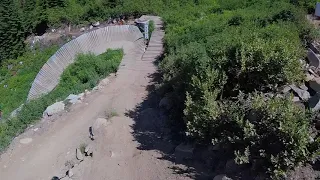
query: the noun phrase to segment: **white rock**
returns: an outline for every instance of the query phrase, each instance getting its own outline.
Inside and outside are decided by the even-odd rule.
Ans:
[[[92,146],[88,145],[89,146],[86,146],[85,150],[85,154],[88,156],[92,156],[93,152],[93,150]]]
[[[99,20],[98,22],[91,24],[95,27],[96,27],[100,25],[100,24]]]
[[[20,139],[20,143],[23,144],[28,144],[32,142],[34,140],[31,138],[22,138],[24,139]]]
[[[93,27],[92,24],[89,28],[90,30],[94,28]]]
[[[60,102],[54,103],[54,104],[48,107],[47,108],[43,114],[44,118],[46,116],[52,116],[54,114],[61,112],[65,109],[65,105],[62,101]]]
[[[81,96],[72,94],[71,94],[65,99],[72,104],[80,103],[81,102],[80,99],[81,101]],[[82,96],[83,98],[83,95]]]
[[[79,29],[81,30],[79,31],[84,32],[85,30],[85,28],[83,27]]]
[[[76,151],[76,158],[81,161],[84,159],[83,155],[79,148],[77,148]]]
[[[219,175],[215,176],[213,180],[232,180],[232,179],[223,174],[221,175]]]
[[[74,174],[71,168],[69,171],[68,169],[67,175],[68,173],[68,177],[72,177]]]

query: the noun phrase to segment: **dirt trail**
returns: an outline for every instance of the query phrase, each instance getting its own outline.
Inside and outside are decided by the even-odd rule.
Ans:
[[[52,119],[45,119],[14,140],[8,151],[1,155],[0,162],[0,180],[43,180],[50,179],[54,176],[63,177],[68,169],[68,164],[74,162],[75,156],[75,149],[79,147],[81,143],[89,144],[94,142],[94,156],[91,158],[86,158],[78,167],[79,172],[76,172],[72,179],[115,180],[122,180],[181,179],[189,179],[180,175],[174,174],[170,168],[173,164],[169,161],[164,160],[160,160],[162,156],[160,152],[153,150],[139,150],[140,143],[135,140],[133,125],[136,123],[134,119],[126,116],[127,112],[132,111],[147,98],[148,93],[147,88],[152,82],[151,74],[156,73],[156,68],[153,63],[154,57],[148,55],[148,59],[134,57],[134,54],[127,53],[125,60],[121,65],[116,77],[112,79],[107,86],[89,95],[82,103],[71,107],[70,111]],[[88,136],[88,129],[98,117],[105,117],[105,114],[115,111],[118,115],[108,119],[108,124],[101,134],[98,135],[95,141],[91,142]],[[157,39],[162,38],[164,34],[158,24],[155,33]],[[25,137],[32,138],[32,142],[25,144],[18,142]]]

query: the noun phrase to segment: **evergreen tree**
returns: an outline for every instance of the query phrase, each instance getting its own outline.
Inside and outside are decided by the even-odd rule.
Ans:
[[[26,31],[26,35],[27,34],[31,33],[34,29],[38,22],[38,18],[36,8],[37,4],[36,0],[21,0],[20,3],[21,8],[23,17],[22,17],[23,19],[24,27]]]
[[[18,10],[19,10],[13,0],[1,0],[0,3],[0,25],[1,23],[0,30],[0,61],[4,60],[5,59],[14,58],[21,54],[24,50],[24,34],[25,30],[24,30],[20,15]]]

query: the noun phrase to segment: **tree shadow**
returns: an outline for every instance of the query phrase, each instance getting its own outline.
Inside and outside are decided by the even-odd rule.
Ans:
[[[159,159],[167,161],[171,161],[174,165],[170,168],[173,174],[177,174],[194,179],[204,180],[205,179],[212,179],[212,175],[208,166],[204,165],[205,163],[194,159],[191,157],[190,159],[182,158],[178,158],[179,154],[175,153],[175,149],[180,143],[184,141],[184,134],[178,131],[177,128],[173,128],[172,123],[169,117],[170,113],[164,109],[159,107],[159,103],[161,100],[161,95],[156,87],[161,81],[162,79],[161,73],[157,72],[148,76],[151,80],[149,84],[146,88],[148,94],[144,101],[136,106],[133,110],[130,110],[125,113],[125,115],[133,119],[134,123],[132,126],[133,132],[132,132],[135,139],[139,144],[138,149],[144,151],[155,150],[161,153],[162,157],[158,158]]]

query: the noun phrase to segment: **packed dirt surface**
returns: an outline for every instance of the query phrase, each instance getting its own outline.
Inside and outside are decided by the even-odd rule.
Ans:
[[[155,98],[154,103],[147,104],[150,92],[157,69],[154,62],[157,58],[147,60],[139,59],[132,57],[130,61],[122,62],[117,74],[114,78],[109,78],[110,82],[106,86],[94,91],[85,98],[82,103],[71,106],[67,112],[45,119],[25,132],[14,140],[7,152],[1,155],[0,164],[0,180],[48,180],[55,176],[65,179],[70,179],[66,174],[71,167],[72,173],[71,179],[96,180],[142,180],[165,179],[189,179],[191,178],[173,171],[174,162],[163,159],[163,152],[173,152],[176,146],[161,137],[165,116],[158,107],[159,99]],[[88,145],[93,149],[93,156],[87,156],[80,160],[76,159],[76,149]],[[157,27],[155,34],[158,38],[162,38],[165,33]],[[89,129],[92,125],[94,129],[94,140],[89,139]],[[162,147],[162,152],[158,151],[154,146]]]

